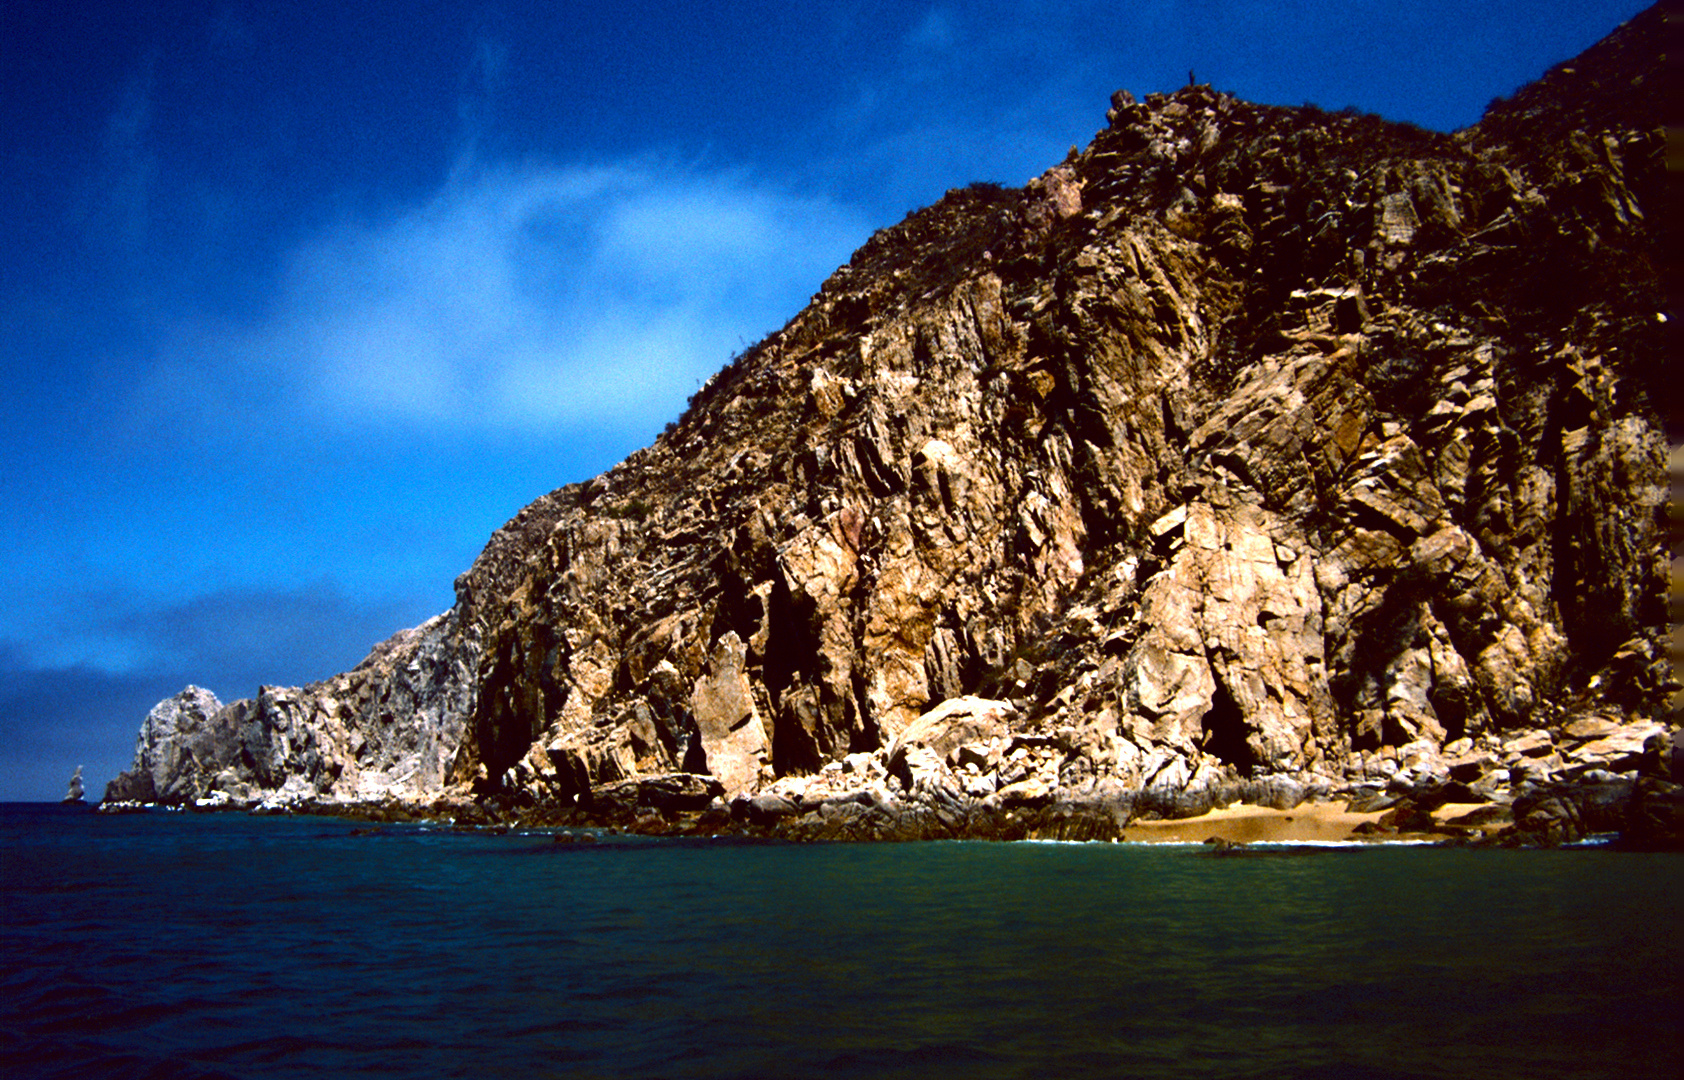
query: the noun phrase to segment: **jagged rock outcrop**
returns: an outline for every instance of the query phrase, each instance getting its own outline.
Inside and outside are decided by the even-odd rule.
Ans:
[[[80,804],[84,802],[85,789],[82,777],[82,768],[79,764],[67,785],[66,795],[61,799],[61,804]]]
[[[355,670],[303,688],[262,687],[257,697],[224,705],[209,691],[192,685],[154,707],[143,724],[137,741],[134,767],[111,782],[104,797],[107,802],[234,804],[321,800],[351,802],[388,800],[429,801],[442,792],[475,697],[474,634],[464,633],[453,611],[380,644]]]
[[[191,690],[155,709],[110,800],[484,798],[505,806],[672,811],[704,802],[803,835],[953,835],[1021,809],[1058,835],[1101,835],[1132,813],[1188,814],[1237,797],[1277,804],[1367,781],[1460,779],[1491,791],[1631,767],[1648,736],[1669,730],[1666,606],[1664,370],[1670,343],[1656,231],[1644,213],[1663,199],[1660,16],[1652,10],[1458,135],[1435,134],[1364,115],[1253,105],[1198,85],[1139,101],[1120,91],[1095,141],[1019,191],[972,184],[872,237],[795,318],[716,375],[663,437],[599,477],[543,496],[493,537],[446,615],[387,643],[351,674],[223,707]]]

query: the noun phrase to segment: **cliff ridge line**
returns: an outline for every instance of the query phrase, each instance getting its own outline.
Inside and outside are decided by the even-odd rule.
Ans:
[[[540,497],[494,535],[443,616],[383,643],[353,672],[227,705],[192,687],[155,708],[142,728],[134,769],[112,782],[107,801],[240,805],[445,805],[552,820],[639,820],[650,830],[727,819],[814,836],[970,834],[1009,814],[1078,816],[1097,835],[1140,815],[1185,816],[1237,799],[1287,805],[1308,795],[1463,785],[1481,800],[1513,801],[1554,784],[1675,784],[1676,684],[1667,652],[1667,262],[1654,221],[1665,198],[1664,137],[1651,107],[1664,73],[1658,8],[1451,136],[1354,113],[1255,105],[1198,85],[1138,100],[1119,91],[1094,141],[1019,190],[972,184],[874,235],[790,322],[714,375],[665,435],[600,476]]]

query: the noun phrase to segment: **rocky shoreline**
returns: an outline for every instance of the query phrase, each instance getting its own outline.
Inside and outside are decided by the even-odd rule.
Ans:
[[[1677,738],[1684,710],[1667,624],[1680,519],[1669,493],[1668,432],[1684,431],[1669,377],[1678,351],[1668,288],[1664,19],[1652,8],[1453,135],[1353,113],[1253,104],[1198,84],[1140,99],[1119,90],[1094,140],[1019,189],[972,183],[872,236],[785,326],[729,362],[656,441],[598,477],[540,496],[492,536],[443,614],[380,645],[351,672],[225,704],[195,686],[156,706],[141,727],[133,766],[106,789],[108,803],[381,810],[496,822],[550,820],[647,831],[716,829],[796,839],[1116,838],[1137,822],[1187,819],[1239,803],[1288,812],[1310,801],[1344,799],[1365,829],[1446,828],[1445,804],[1514,817],[1506,838],[1553,844],[1612,830],[1651,847],[1676,844]]]
[[[948,840],[1209,841],[1225,847],[1276,840],[1426,841],[1443,844],[1553,847],[1611,835],[1627,850],[1684,850],[1684,734],[1654,724],[1624,725],[1581,719],[1559,735],[1530,730],[1500,743],[1447,747],[1449,758],[1427,744],[1383,760],[1383,776],[1354,783],[1303,775],[1220,781],[1195,789],[1059,784],[1059,766],[1076,759],[1070,733],[1032,734],[1010,731],[1011,703],[973,698],[953,700],[922,718],[885,752],[854,754],[812,776],[783,778],[766,788],[726,798],[721,781],[706,774],[672,773],[634,778],[595,788],[569,803],[518,798],[324,800],[307,796],[244,801],[220,792],[174,806],[191,810],[336,816],[370,822],[432,822],[465,829],[529,828],[605,830],[651,836],[739,836],[799,842]],[[144,809],[140,802],[108,800],[99,807],[107,814]]]

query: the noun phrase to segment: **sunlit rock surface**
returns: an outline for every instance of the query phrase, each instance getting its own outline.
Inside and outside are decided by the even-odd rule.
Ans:
[[[974,184],[874,235],[789,323],[715,375],[663,437],[601,476],[542,496],[490,539],[446,615],[384,643],[354,672],[224,706],[194,687],[155,708],[109,800],[251,804],[469,800],[495,806],[662,813],[703,807],[810,836],[1011,834],[994,824],[1017,808],[1064,836],[1100,835],[1136,814],[1187,815],[1239,797],[1276,806],[1361,785],[1459,783],[1489,799],[1599,771],[1630,787],[1650,742],[1676,730],[1667,640],[1667,321],[1658,228],[1664,182],[1659,13],[1650,11],[1453,136],[1350,113],[1252,105],[1199,85],[1138,101],[1119,91],[1093,143],[1018,191]]]

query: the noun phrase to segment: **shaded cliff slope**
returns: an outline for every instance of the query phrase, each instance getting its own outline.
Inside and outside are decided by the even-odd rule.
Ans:
[[[664,436],[599,477],[540,497],[494,535],[444,616],[384,643],[354,672],[226,706],[193,687],[155,709],[111,801],[490,800],[506,806],[693,808],[756,792],[765,806],[920,799],[947,810],[1056,802],[1186,814],[1233,796],[1327,788],[1410,773],[1503,786],[1634,768],[1646,739],[1668,728],[1665,371],[1671,341],[1656,215],[1665,197],[1661,16],[1653,9],[1453,136],[1366,116],[1250,104],[1199,85],[1137,101],[1120,91],[1092,143],[1020,190],[973,184],[873,236],[792,321],[718,372]]]

